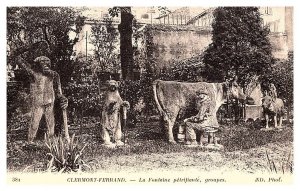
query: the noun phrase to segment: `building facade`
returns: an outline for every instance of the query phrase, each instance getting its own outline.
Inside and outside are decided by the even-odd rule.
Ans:
[[[132,7],[132,13],[134,16],[137,23],[141,24],[150,25],[181,26],[190,26],[191,31],[199,30],[203,31],[212,31],[213,13],[214,8],[210,7],[172,7],[166,10],[169,10],[163,14],[158,7]],[[263,22],[264,25],[270,27],[270,39],[273,49],[273,54],[275,58],[283,59],[287,58],[288,51],[293,51],[293,7],[260,7],[260,11]],[[91,43],[91,25],[101,22],[105,18],[109,17],[108,8],[92,8],[82,12],[88,18],[80,36],[80,40],[74,47],[78,55],[80,53],[86,55],[93,54],[94,47]],[[206,34],[205,38],[200,37],[203,50],[211,41],[211,35],[207,35],[207,32],[203,32]],[[154,36],[154,41],[165,42],[164,38],[161,33],[156,39]],[[120,22],[120,18],[116,16],[113,20],[116,27]],[[184,36],[183,40],[190,37],[183,35]],[[165,45],[161,44],[157,45],[161,47]],[[170,35],[166,34],[167,40]],[[199,38],[192,38],[193,41]],[[180,38],[178,44],[180,48]],[[176,35],[183,36],[180,34],[174,34]]]

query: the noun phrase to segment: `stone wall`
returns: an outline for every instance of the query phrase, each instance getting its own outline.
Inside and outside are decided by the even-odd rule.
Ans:
[[[209,31],[203,30],[187,29],[183,30],[178,28],[171,28],[173,29],[161,30],[153,29],[153,42],[156,49],[154,56],[159,62],[159,67],[169,67],[175,61],[181,60],[195,56],[201,54],[211,42],[211,38],[212,36]]]
[[[153,42],[156,49],[154,56],[159,62],[158,67],[170,67],[174,61],[182,60],[188,58],[201,54],[207,47],[211,42],[212,36],[210,30],[203,30],[195,28],[188,28],[181,26],[172,27],[168,26],[160,26],[160,28],[156,27],[153,28]],[[287,59],[288,47],[287,41],[288,41],[286,33],[271,33],[269,37],[270,39],[273,50],[273,54],[275,58]]]
[[[271,33],[269,36],[270,41],[271,43],[273,56],[276,58],[283,59],[287,59],[288,57],[288,42],[287,35],[284,33]]]
[[[212,35],[211,34],[211,30],[205,28],[201,28],[193,26],[187,26],[183,25],[181,26],[159,25],[153,25],[149,28],[151,28],[153,36],[153,42],[156,49],[154,56],[158,63],[159,68],[165,67],[169,67],[174,62],[180,60],[186,59],[201,54],[211,42]],[[288,51],[288,36],[284,33],[271,33],[269,37],[273,48],[273,54],[275,58],[286,59]],[[80,36],[80,41],[76,44],[74,48],[78,54],[79,53],[85,54],[87,49],[89,55],[93,54],[94,47],[91,43],[89,37],[86,44],[86,32],[90,37],[91,33],[91,25],[86,24],[84,27]],[[120,47],[117,43],[116,48]]]

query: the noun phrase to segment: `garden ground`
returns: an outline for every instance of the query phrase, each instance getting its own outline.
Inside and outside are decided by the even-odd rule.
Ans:
[[[75,134],[80,142],[80,146],[87,144],[83,152],[82,158],[92,168],[86,169],[89,172],[106,172],[110,173],[117,172],[150,172],[154,170],[175,171],[185,171],[190,169],[209,172],[216,171],[223,173],[230,172],[257,173],[275,171],[282,172],[290,172],[293,167],[293,129],[291,124],[284,124],[285,129],[282,132],[272,131],[265,132],[258,129],[262,126],[258,123],[245,123],[235,124],[230,122],[221,125],[221,130],[219,134],[220,142],[224,147],[224,151],[216,151],[198,147],[194,148],[190,148],[180,144],[168,144],[166,141],[157,121],[139,122],[136,127],[126,129],[126,143],[124,147],[110,149],[102,146],[99,137],[98,123],[94,120],[87,120],[83,123],[81,128],[72,125],[70,129],[70,134]],[[23,126],[16,127],[16,124],[12,124],[8,123],[7,142],[7,168],[8,172],[36,172],[45,171],[48,159],[46,155],[47,149],[41,135],[37,141],[37,147],[30,147],[26,146],[27,128]]]

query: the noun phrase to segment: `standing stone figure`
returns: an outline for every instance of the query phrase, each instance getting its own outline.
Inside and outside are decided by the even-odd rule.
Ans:
[[[122,106],[129,110],[129,104],[127,101],[123,101],[120,95],[118,90],[119,84],[117,81],[113,80],[109,80],[105,83],[107,88],[104,94],[104,102],[102,110],[101,119],[100,126],[101,124],[101,137],[104,142],[104,145],[109,147],[120,146],[124,145],[124,144],[121,139],[122,138],[121,121],[121,112]],[[112,134],[112,139],[114,143],[111,142],[110,134]]]
[[[274,100],[278,99],[277,98],[277,91],[275,85],[272,83],[270,83],[269,86],[269,94],[273,99]]]
[[[60,77],[58,73],[54,71],[49,68],[51,62],[49,58],[45,56],[40,56],[35,59],[32,67],[27,66],[27,64],[24,64],[24,61],[19,61],[22,68],[24,68],[30,78],[30,82],[31,108],[31,117],[30,126],[28,132],[28,142],[31,143],[33,142],[37,132],[42,116],[44,115],[46,120],[47,132],[49,136],[53,136],[54,134],[55,119],[54,114],[54,105],[55,101],[58,101],[61,109],[66,109],[68,105],[68,101],[66,97],[62,95],[61,88]]]

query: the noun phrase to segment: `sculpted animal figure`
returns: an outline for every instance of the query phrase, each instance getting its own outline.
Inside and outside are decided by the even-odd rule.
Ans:
[[[275,128],[281,129],[282,127],[282,118],[285,112],[284,108],[284,104],[281,98],[274,98],[269,95],[266,95],[262,100],[263,113],[265,117],[266,123],[266,127],[264,128],[268,129],[270,128],[269,125],[269,116],[273,117],[275,126]],[[279,116],[279,124],[278,126],[277,122]]]
[[[46,124],[49,136],[55,135],[54,134],[55,119],[54,114],[54,104],[57,100],[62,110],[66,109],[68,105],[68,101],[66,97],[62,95],[60,77],[58,73],[54,71],[49,68],[51,63],[50,59],[45,56],[40,56],[35,59],[34,63],[32,68],[26,65],[23,60],[18,60],[21,67],[25,69],[27,73],[30,78],[30,90],[32,107],[31,108],[31,119],[30,126],[28,132],[28,142],[32,143],[36,135],[42,116],[44,115],[46,120]],[[66,138],[69,139],[68,133],[65,128]]]
[[[168,141],[171,143],[175,143],[173,134],[173,130],[174,124],[177,118],[179,119],[183,117],[187,112],[190,108],[196,108],[199,112],[199,106],[197,106],[197,94],[202,93],[208,95],[213,108],[210,108],[210,116],[217,124],[216,114],[219,108],[226,100],[227,96],[240,99],[244,99],[246,98],[241,88],[237,84],[236,80],[230,82],[218,83],[211,83],[201,82],[191,83],[183,82],[167,81],[157,80],[153,82],[153,86],[154,98],[158,109],[165,122],[167,123]]]
[[[129,102],[125,101],[123,101],[120,95],[118,90],[119,84],[117,81],[113,80],[108,80],[106,83],[106,91],[104,94],[104,104],[102,109],[101,120],[100,125],[101,123],[101,137],[104,142],[104,146],[105,145],[109,147],[116,145],[121,146],[125,144],[121,141],[122,136],[121,125],[121,109],[122,107],[126,107],[126,109],[129,109]],[[113,134],[112,135],[113,141],[115,145],[111,142],[110,135],[109,133]]]

